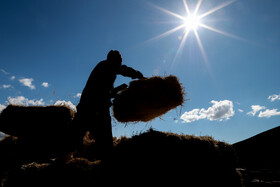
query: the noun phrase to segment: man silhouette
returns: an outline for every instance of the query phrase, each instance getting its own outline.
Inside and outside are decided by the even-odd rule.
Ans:
[[[120,53],[115,50],[111,50],[107,56],[107,60],[102,61],[98,63],[91,73],[81,95],[80,101],[77,107],[77,112],[75,117],[73,121],[75,137],[78,139],[78,146],[82,145],[83,138],[86,132],[89,131],[95,141],[97,148],[97,155],[98,159],[109,159],[111,155],[113,146],[113,142],[111,122],[110,111],[111,99],[118,91],[127,87],[126,83],[114,89],[113,87],[117,75],[121,75],[123,76],[130,77],[133,79],[137,78],[139,79],[144,78],[141,72],[137,71],[132,68],[122,65],[122,58]]]

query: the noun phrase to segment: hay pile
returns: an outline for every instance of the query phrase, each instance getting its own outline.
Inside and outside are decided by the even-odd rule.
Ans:
[[[12,140],[16,137],[16,143],[6,146],[8,150],[11,145],[17,153],[15,154],[17,162],[23,163],[27,163],[31,161],[45,161],[63,154],[70,145],[72,138],[69,132],[71,132],[71,122],[75,112],[65,106],[27,106],[9,105],[4,109],[0,115],[0,130],[6,134],[14,136],[14,138],[8,138]],[[11,155],[15,151],[10,151]],[[0,161],[0,168],[2,167]]]
[[[235,152],[232,146],[223,142],[217,141],[210,137],[198,137],[187,135],[181,135],[157,131],[150,129],[149,131],[130,137],[132,138],[123,137],[119,139],[115,139],[115,144],[111,162],[106,164],[101,161],[93,161],[95,158],[89,160],[85,158],[72,158],[68,163],[44,162],[34,162],[33,160],[23,165],[16,162],[18,158],[6,157],[12,153],[6,151],[0,141],[0,155],[7,155],[2,159],[9,158],[11,166],[18,165],[12,170],[8,170],[7,175],[2,176],[4,187],[16,187],[21,186],[36,187],[65,186],[69,187],[108,186],[171,186],[206,187],[210,186],[219,187],[242,187],[241,177],[236,170],[236,159]],[[89,146],[85,152],[90,152],[97,151],[93,146]],[[5,144],[14,145],[14,140],[10,141]],[[2,160],[2,162],[7,162],[7,160]],[[0,170],[4,168],[0,165]],[[0,176],[0,185],[1,183],[1,174]],[[11,147],[11,151],[15,148]],[[91,156],[86,154],[85,156]]]
[[[91,162],[86,159],[80,158],[74,158],[66,163],[57,164],[52,162],[48,163],[39,163],[33,162],[23,165],[15,170],[9,173],[3,187],[16,187],[20,186],[37,187],[59,187],[64,186],[71,187],[102,186],[102,181],[100,181],[102,170],[100,162]]]
[[[115,118],[120,122],[133,122],[140,121],[147,122],[151,120],[164,114],[170,110],[175,108],[178,106],[183,104],[184,100],[184,92],[180,82],[177,77],[171,75],[166,77],[155,76],[147,79],[143,79],[130,82],[129,87],[116,96],[113,102],[113,113]]]
[[[36,136],[42,137],[44,135],[49,136],[55,132],[60,132],[65,130],[65,128],[69,126],[75,114],[76,113],[66,106],[28,106],[12,105],[8,105],[2,112],[0,115],[0,131],[1,131],[7,134],[19,137],[23,137]]]
[[[236,170],[236,161],[235,152],[231,145],[214,139],[208,136],[197,137],[190,135],[181,135],[170,133],[157,131],[150,129],[149,131],[127,138],[123,136],[116,145],[113,158],[114,170],[115,186],[126,184],[144,186],[173,186],[202,187],[242,187],[240,175]]]

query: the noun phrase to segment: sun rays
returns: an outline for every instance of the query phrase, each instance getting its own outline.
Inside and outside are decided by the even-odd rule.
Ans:
[[[243,39],[239,37],[221,30],[215,28],[205,24],[202,19],[214,13],[219,10],[228,6],[234,2],[236,0],[231,0],[221,4],[199,15],[198,12],[203,1],[204,0],[198,0],[197,4],[193,10],[190,9],[186,0],[183,0],[184,8],[185,6],[186,16],[183,16],[163,8],[155,5],[152,5],[152,6],[165,13],[175,17],[175,18],[180,19],[179,20],[181,24],[169,30],[150,39],[149,41],[166,37],[171,34],[180,30],[183,30],[183,36],[181,37],[181,41],[174,58],[173,63],[175,62],[178,56],[178,55],[182,50],[186,42],[190,32],[193,32],[197,42],[202,55],[203,59],[206,63],[208,63],[207,56],[202,42],[199,36],[198,29],[201,28],[209,30],[222,35],[236,39],[243,40]]]

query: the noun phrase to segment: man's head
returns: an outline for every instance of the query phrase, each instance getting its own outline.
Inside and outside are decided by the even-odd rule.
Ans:
[[[118,53],[120,52],[116,50],[111,50],[108,54],[107,56],[107,60],[111,62],[112,63],[113,63],[117,66],[121,66],[122,62],[122,57],[120,53]]]

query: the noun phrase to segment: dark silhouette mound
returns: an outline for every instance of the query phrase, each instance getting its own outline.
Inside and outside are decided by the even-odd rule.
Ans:
[[[266,168],[267,169],[271,168],[272,169],[280,169],[280,154],[279,150],[280,142],[280,127],[275,127],[277,128],[274,128],[254,136],[250,138],[237,143],[233,145],[237,153],[238,158],[239,162],[239,167],[247,168],[262,169]]]
[[[87,150],[83,150],[84,159],[75,157],[68,162],[63,164],[54,162],[42,163],[31,162],[31,163],[14,167],[15,169],[8,171],[2,185],[6,187],[23,186],[94,186],[118,185],[122,186],[149,185],[161,186],[161,185],[184,186],[206,186],[237,187],[242,186],[240,177],[236,170],[236,164],[235,153],[232,147],[228,144],[214,140],[210,137],[199,137],[184,135],[180,135],[149,130],[150,131],[129,138],[123,137],[120,139],[115,139],[114,145],[113,158],[110,163],[95,160],[94,155],[89,153],[94,153],[94,142],[86,146]],[[4,153],[17,155],[16,151],[4,152]],[[13,139],[10,144],[15,145],[17,144]],[[0,150],[3,150],[3,145],[1,144]],[[17,159],[12,157],[7,157],[11,159]],[[1,143],[8,140],[4,139]],[[15,163],[10,160],[11,164]]]
[[[131,81],[128,88],[120,92],[116,97],[113,102],[113,112],[114,116],[118,121],[123,122],[129,122],[142,121],[147,122],[155,118],[164,114],[170,110],[175,108],[178,106],[183,104],[184,100],[184,93],[183,88],[177,77],[171,75],[166,77],[155,76],[150,78]]]
[[[243,176],[245,186],[255,187],[270,186],[280,186],[280,154],[279,150],[280,136],[280,127],[277,127],[264,132],[263,132],[252,137],[237,143],[233,144],[237,154],[238,162],[238,166]]]
[[[0,113],[0,131],[4,132],[4,133],[22,138],[35,137],[35,136],[42,137],[48,136],[55,133],[60,134],[66,130],[69,126],[74,115],[74,111],[67,107],[63,105],[64,106],[27,106],[13,105],[9,105]]]
[[[74,116],[75,112],[69,108],[65,106],[33,106],[25,107],[27,106],[8,105],[2,112],[0,115],[0,131],[10,135],[15,136],[13,138],[9,137],[3,140],[3,142],[11,142],[16,141],[16,145],[12,145],[17,148],[17,154],[20,154],[18,161],[25,163],[32,161],[46,161],[52,158],[56,158],[56,157],[65,153],[65,149],[68,145],[71,138],[69,133],[70,129],[71,122]]]
[[[232,147],[228,144],[214,140],[210,137],[198,137],[186,135],[179,135],[171,133],[165,133],[152,130],[147,132],[130,138],[122,138],[115,148],[115,168],[120,168],[122,172],[118,172],[120,179],[123,174],[133,185],[133,181],[137,181],[137,184],[166,185],[179,186],[183,185],[188,186],[225,186],[229,187],[234,186],[241,186],[240,176],[238,174],[235,169],[236,165],[235,153]],[[123,184],[121,181],[119,184]]]

